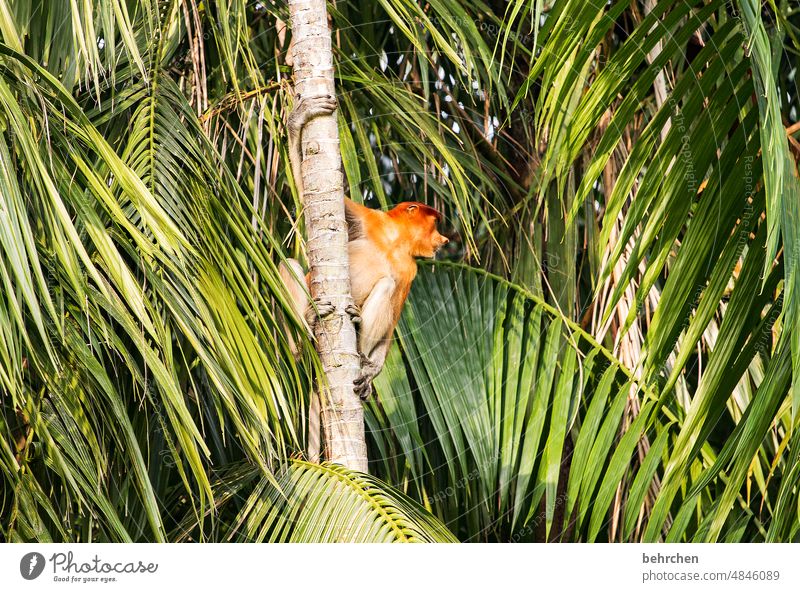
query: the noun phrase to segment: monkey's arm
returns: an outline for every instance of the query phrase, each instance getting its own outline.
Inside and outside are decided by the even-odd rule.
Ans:
[[[363,399],[368,397],[372,389],[372,381],[382,369],[391,344],[391,340],[395,325],[395,315],[392,304],[396,289],[396,282],[391,276],[385,276],[377,282],[361,307],[361,323],[359,335],[359,350],[362,356],[362,371],[358,378],[354,381],[356,393]]]
[[[301,167],[302,161],[302,134],[304,126],[312,119],[319,116],[331,114],[336,108],[336,99],[329,95],[303,98],[297,96],[294,108],[288,116],[287,124],[289,157],[292,173],[300,201],[304,202],[304,190]],[[297,260],[290,259],[285,263],[281,263],[279,270],[281,277],[289,292],[297,316],[306,320],[310,334],[312,334],[316,320],[329,314],[336,310],[329,302],[317,300],[312,305],[308,297],[308,287],[304,279],[305,273]],[[292,343],[293,354],[298,355],[296,345]]]
[[[292,174],[301,202],[304,201],[304,190],[301,167],[302,161],[302,132],[305,125],[312,119],[319,116],[332,114],[336,107],[336,99],[329,95],[313,97],[297,97],[295,105],[287,120],[288,142],[289,157]]]

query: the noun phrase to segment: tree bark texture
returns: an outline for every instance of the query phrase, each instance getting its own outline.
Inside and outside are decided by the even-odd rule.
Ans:
[[[354,392],[353,382],[360,372],[360,358],[358,353],[355,329],[344,308],[352,302],[350,284],[342,169],[336,116],[332,115],[316,117],[308,122],[302,133],[302,174],[305,224],[307,231],[307,252],[310,268],[310,290],[312,298],[328,301],[336,307],[336,312],[315,324],[317,349],[327,378],[327,387],[321,384],[322,418],[325,459],[355,470],[367,472],[367,460],[362,402]],[[325,0],[289,0],[289,7],[293,40],[291,48],[296,98],[335,94],[332,48]]]

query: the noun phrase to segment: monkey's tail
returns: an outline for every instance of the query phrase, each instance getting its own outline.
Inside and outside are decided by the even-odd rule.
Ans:
[[[320,421],[321,403],[321,399],[318,391],[314,389],[311,394],[309,405],[308,420],[308,433],[307,445],[308,447],[307,454],[309,462],[320,463],[321,441],[321,425]]]

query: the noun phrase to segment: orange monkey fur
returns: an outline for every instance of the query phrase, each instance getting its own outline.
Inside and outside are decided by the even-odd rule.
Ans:
[[[348,242],[351,288],[355,309],[348,310],[358,325],[358,348],[362,358],[362,372],[355,382],[356,392],[364,399],[370,394],[372,381],[382,368],[391,343],[392,335],[417,272],[416,257],[432,258],[438,249],[448,243],[448,239],[437,231],[436,224],[442,217],[440,213],[427,205],[415,202],[402,202],[387,212],[371,209],[345,198],[348,227]],[[287,267],[282,265],[281,273],[291,292],[296,311],[313,327],[317,315],[324,316],[334,311],[328,302],[316,302],[316,312],[310,304],[307,295],[309,276],[305,276],[305,288],[298,281],[303,274],[299,262],[288,260],[293,272],[290,276]]]
[[[442,216],[438,211],[426,205],[415,202],[402,202],[387,212],[367,208],[346,198],[345,203],[348,223],[351,290],[356,305],[362,307],[372,291],[382,278],[391,277],[395,283],[391,299],[392,330],[399,319],[404,304],[417,271],[416,257],[432,258],[440,247],[448,243],[448,239],[439,233],[436,227]]]

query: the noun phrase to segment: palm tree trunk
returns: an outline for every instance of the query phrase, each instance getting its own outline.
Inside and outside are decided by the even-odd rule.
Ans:
[[[367,462],[362,403],[353,390],[353,383],[360,371],[360,360],[357,350],[355,329],[344,308],[352,302],[350,287],[342,168],[336,119],[335,115],[314,117],[304,128],[302,136],[302,179],[304,190],[304,211],[307,234],[307,252],[310,268],[310,291],[313,298],[328,301],[336,307],[336,312],[315,323],[315,333],[317,348],[327,380],[327,389],[322,387],[322,424],[326,459],[352,469],[367,472]],[[296,97],[306,97],[335,94],[331,42],[325,0],[289,0],[293,42],[291,47]]]

